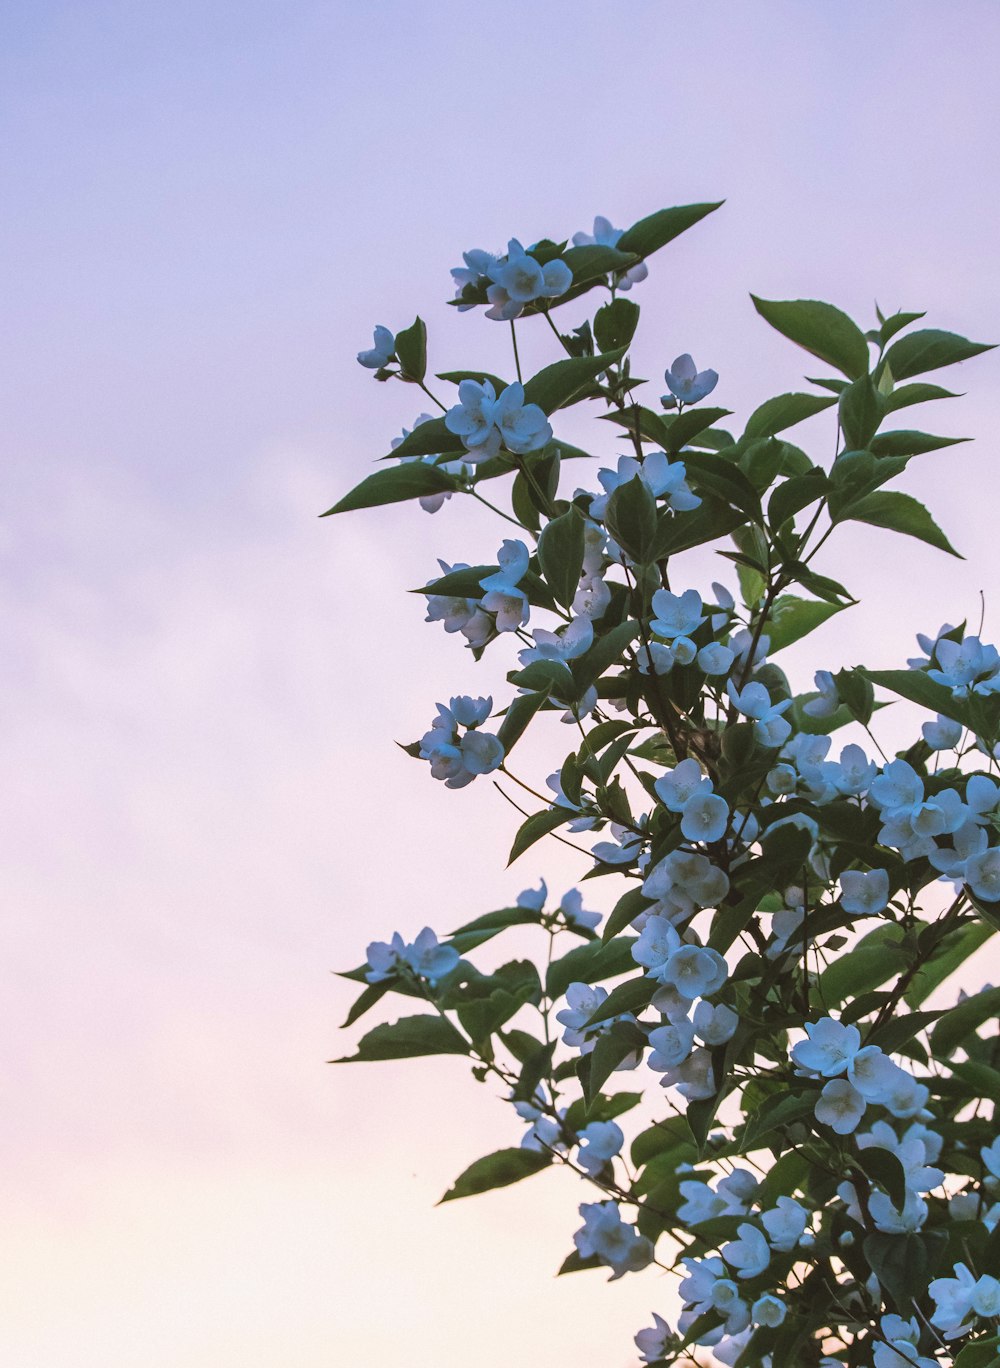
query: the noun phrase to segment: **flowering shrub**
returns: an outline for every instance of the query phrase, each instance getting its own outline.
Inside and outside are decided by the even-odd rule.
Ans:
[[[513,648],[507,700],[453,696],[408,751],[451,789],[493,773],[520,785],[511,757],[537,715],[555,711],[567,725],[568,751],[513,837],[512,859],[553,834],[583,851],[587,878],[613,877],[624,890],[602,928],[576,888],[552,904],[545,884],[439,938],[432,930],[370,944],[348,1026],[392,993],[417,1009],[362,1036],[354,1061],[446,1053],[467,1058],[478,1081],[495,1081],[525,1127],[520,1142],[474,1161],[445,1196],[456,1200],[566,1164],[594,1188],[561,1271],[607,1268],[615,1280],[655,1262],[679,1276],[680,1319],[656,1313],[634,1339],[646,1365],[694,1363],[698,1345],[735,1368],[985,1367],[1000,1362],[1000,1087],[999,988],[956,997],[947,980],[1000,926],[1000,653],[961,624],[918,637],[922,654],[898,670],[817,670],[814,691],[796,694],[776,657],[855,600],[848,588],[814,569],[815,555],[842,522],[862,521],[953,550],[923,505],[888,486],[917,457],[954,440],[886,424],[899,410],[953,396],[919,377],[988,349],[899,312],[866,333],[830,303],[753,299],[761,317],[817,360],[811,391],[767,398],[734,436],[725,409],[706,405],[720,378],[683,353],[669,365],[660,402],[645,404],[628,355],[641,310],[621,293],[645,278],[647,258],[719,206],[702,204],[660,211],[621,232],[603,218],[568,242],[510,243],[505,257],[470,250],[454,273],[457,308],[510,326],[516,380],[457,369],[428,384],[426,330],[421,320],[394,336],[382,326],[358,360],[379,378],[416,385],[436,404],[331,514],[412,498],[435,512],[454,494],[483,500],[516,528],[488,563],[446,565],[424,588],[428,617],[473,655]],[[897,756],[884,755],[873,731],[878,693],[911,701],[925,714],[919,735]],[[607,465],[555,435],[562,411],[580,403],[598,409],[600,447],[623,447]],[[472,952],[513,928],[537,928],[543,954],[480,972]],[[520,374],[516,329],[547,326],[563,355],[528,380]],[[783,434],[828,409],[838,453],[820,464]],[[732,586],[687,583],[684,552],[713,545],[735,573]],[[561,310],[600,290],[595,315],[565,332]],[[850,723],[863,743],[833,740]]]

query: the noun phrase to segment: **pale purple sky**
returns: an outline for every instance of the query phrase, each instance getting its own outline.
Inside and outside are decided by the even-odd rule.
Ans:
[[[433,519],[412,508],[316,521],[421,408],[401,386],[378,387],[353,361],[374,326],[428,319],[434,368],[509,367],[505,329],[445,306],[461,250],[587,229],[597,212],[623,225],[663,205],[727,197],[725,208],[653,261],[638,369],[654,378],[682,350],[720,371],[719,400],[742,416],[767,395],[800,386],[808,360],[756,319],[747,296],[830,298],[869,325],[872,305],[930,309],[929,323],[995,341],[999,14],[993,0],[683,5],[383,3],[11,1],[0,16],[3,525],[4,751],[3,1086],[6,1256],[0,1269],[0,1360],[24,1368],[452,1368],[524,1362],[631,1365],[630,1335],[671,1301],[655,1273],[603,1289],[593,1275],[553,1281],[586,1193],[559,1176],[436,1211],[432,1204],[471,1158],[519,1138],[515,1118],[451,1060],[330,1070],[349,990],[328,971],[357,963],[368,939],[456,922],[503,903],[544,872],[560,891],[583,870],[559,847],[503,869],[512,816],[486,783],[450,794],[392,745],[422,732],[439,697],[503,687],[500,654],[477,668],[406,593],[445,559],[489,560],[502,530],[454,502]],[[912,419],[980,440],[918,461],[903,486],[930,502],[967,562],[866,528],[827,561],[866,601],[823,630],[824,664],[899,664],[917,631],[978,613],[978,590],[987,591],[988,633],[1000,635],[995,566],[997,364],[991,355],[940,378],[971,396]],[[552,359],[542,329],[524,337],[529,360]]]

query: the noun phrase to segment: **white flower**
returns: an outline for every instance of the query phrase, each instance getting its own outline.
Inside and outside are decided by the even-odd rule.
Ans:
[[[623,234],[624,229],[615,229],[607,218],[596,215],[592,234],[581,232],[574,233],[572,241],[577,246],[600,244],[604,246],[616,247]],[[634,284],[645,280],[648,275],[648,267],[643,260],[623,271],[615,273],[615,283],[618,289],[628,291]]]
[[[784,1303],[776,1297],[770,1294],[765,1294],[754,1303],[751,1310],[751,1314],[754,1324],[769,1327],[776,1327],[781,1325],[786,1317],[786,1309]]]
[[[724,984],[728,975],[728,967],[723,957],[715,949],[693,945],[683,945],[670,956],[657,975],[662,983],[675,987],[679,993],[691,999],[710,996]]]
[[[543,878],[538,889],[527,889],[518,894],[516,900],[516,907],[535,912],[542,912],[547,896],[547,887],[546,882]]]
[[[657,634],[669,640],[678,637],[688,637],[706,620],[702,610],[702,601],[699,594],[693,589],[686,590],[679,596],[660,588],[654,592],[651,602],[654,617],[650,625]]]
[[[619,1154],[624,1143],[624,1134],[614,1121],[591,1123],[578,1132],[578,1138],[581,1144],[578,1154],[578,1163],[591,1177],[596,1177],[608,1162]]]
[[[879,868],[868,871],[846,870],[840,875],[841,903],[845,911],[855,915],[872,915],[881,911],[888,905],[889,893],[889,876],[887,871]]]
[[[948,1338],[957,1337],[971,1328],[971,1317],[973,1313],[973,1301],[976,1294],[977,1280],[964,1263],[954,1264],[955,1277],[935,1279],[929,1284],[928,1291],[937,1306],[930,1320]]]
[[[844,1135],[852,1133],[856,1128],[862,1117],[866,1108],[865,1098],[845,1079],[835,1078],[825,1085],[814,1107],[814,1113],[818,1121],[829,1126],[838,1134]]]
[[[792,706],[792,699],[787,699],[772,705],[768,691],[762,684],[755,682],[747,683],[742,690],[737,689],[731,678],[727,683],[727,692],[733,704],[740,713],[754,721],[754,735],[762,745],[772,748],[782,746],[791,734],[791,726],[781,715]]]
[[[397,966],[406,949],[402,936],[398,932],[393,935],[391,942],[374,942],[368,945],[366,953],[368,968],[365,977],[369,984],[374,984],[394,977],[397,972]]]
[[[859,1028],[853,1025],[846,1026],[830,1017],[825,1017],[814,1023],[805,1023],[805,1029],[808,1039],[798,1043],[791,1049],[791,1058],[800,1069],[812,1074],[830,1078],[843,1072],[862,1046]]]
[[[832,716],[840,706],[840,702],[836,684],[831,672],[824,670],[820,670],[815,673],[814,682],[819,693],[818,697],[803,704],[803,712],[811,716],[819,718]]]
[[[464,267],[451,269],[450,273],[456,286],[456,299],[462,301],[466,286],[477,287],[486,277],[498,258],[494,255],[479,248],[463,253]],[[457,303],[458,311],[463,312],[475,307],[475,301]]]
[[[494,282],[487,290],[487,296],[492,306],[486,316],[495,320],[512,320],[519,316],[526,304],[543,297],[553,298],[564,294],[572,285],[572,271],[562,259],[551,260],[543,267],[528,253],[517,239],[510,239],[506,258],[492,261],[484,273]]]
[[[919,1355],[912,1341],[905,1339],[897,1339],[885,1343],[879,1342],[874,1345],[873,1354],[873,1368],[940,1368],[939,1360]]]
[[[594,636],[592,623],[589,617],[578,616],[554,632],[538,628],[534,629],[532,635],[536,646],[520,650],[518,657],[520,663],[525,666],[539,660],[569,661],[583,655],[592,646]]]
[[[622,1222],[619,1207],[613,1202],[581,1204],[579,1211],[584,1220],[584,1227],[574,1234],[574,1243],[582,1258],[596,1257],[614,1270],[612,1281],[630,1271],[637,1271],[647,1266],[653,1259],[654,1251],[650,1241],[637,1233],[633,1227]]]
[[[699,789],[705,788],[708,792],[712,791],[712,781],[704,775],[697,760],[688,757],[654,783],[654,791],[670,812],[683,813],[687,804]]]
[[[731,1266],[737,1270],[737,1276],[743,1279],[756,1277],[769,1266],[771,1255],[771,1251],[763,1234],[754,1226],[748,1223],[741,1223],[737,1228],[738,1238],[724,1245],[721,1251],[723,1259]]]
[[[415,974],[427,980],[431,987],[436,986],[438,980],[450,973],[459,963],[459,954],[453,947],[439,944],[437,936],[431,928],[425,927],[411,944],[402,952],[402,956]]]
[[[444,420],[448,430],[460,437],[468,452],[470,461],[475,464],[496,455],[501,446],[501,434],[492,421],[496,395],[492,382],[487,379],[480,383],[470,379],[461,381],[458,388],[459,404],[448,410]]]
[[[718,382],[718,374],[713,370],[698,371],[690,354],[682,354],[665,373],[665,381],[673,399],[686,404],[696,403],[712,392]],[[664,396],[664,403],[668,403],[668,397]]]
[[[493,406],[492,419],[505,447],[513,453],[524,454],[544,447],[553,437],[552,429],[542,409],[535,403],[524,404],[524,389],[518,382],[507,386]]]
[[[698,1002],[693,1014],[693,1025],[695,1033],[704,1044],[710,1047],[715,1047],[726,1043],[733,1037],[739,1022],[739,1016],[725,1004],[714,1006],[705,1000]]]
[[[649,971],[649,977],[658,977],[660,971],[672,955],[680,948],[681,942],[677,931],[668,919],[655,915],[647,917],[641,933],[632,947],[632,958]]]
[[[698,1047],[691,1052],[687,1059],[675,1068],[666,1072],[661,1079],[661,1085],[665,1087],[675,1086],[680,1094],[688,1101],[704,1100],[714,1096],[717,1090],[712,1063],[711,1051]]]
[[[671,1337],[671,1331],[668,1323],[656,1313],[652,1313],[655,1324],[651,1327],[640,1331],[634,1336],[634,1341],[640,1352],[640,1358],[643,1363],[650,1364],[663,1357],[666,1351],[668,1343]]]
[[[985,901],[993,902],[1000,901],[1000,846],[994,846],[986,851],[970,856],[965,865],[965,879],[975,895]]]
[[[955,748],[959,744],[963,729],[961,724],[938,714],[934,722],[925,722],[921,727],[923,738],[932,751],[941,751]]]
[[[373,340],[374,344],[372,348],[357,354],[357,360],[363,367],[371,369],[379,369],[387,365],[394,355],[395,347],[395,339],[391,331],[383,326],[379,325],[374,329]]]
[[[592,930],[600,923],[602,915],[600,912],[584,910],[582,904],[582,893],[576,888],[568,890],[563,896],[559,905],[568,925],[577,928]]]
[[[805,1231],[809,1217],[807,1210],[798,1202],[787,1196],[778,1196],[776,1207],[762,1213],[760,1219],[765,1228],[769,1242],[774,1249],[783,1252],[789,1252],[796,1247]]]
[[[694,1027],[689,1021],[681,1020],[653,1029],[649,1035],[649,1042],[653,1051],[648,1060],[649,1067],[656,1072],[664,1073],[676,1068],[686,1060],[692,1051],[694,1038]]]
[[[686,802],[681,822],[681,832],[688,841],[710,844],[722,840],[729,822],[729,808],[724,798],[702,788]]]
[[[897,1209],[887,1194],[875,1189],[869,1196],[869,1211],[879,1231],[889,1234],[913,1233],[921,1229],[927,1219],[928,1209],[926,1203],[915,1193],[907,1192],[902,1210]]]

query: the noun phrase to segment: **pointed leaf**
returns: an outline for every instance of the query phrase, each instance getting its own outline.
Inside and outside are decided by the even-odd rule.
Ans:
[[[365,479],[321,516],[326,517],[334,514],[403,501],[458,488],[458,482],[439,467],[419,461],[377,471]]]
[[[356,1054],[334,1062],[361,1062],[396,1059],[446,1053],[466,1055],[469,1051],[468,1043],[450,1022],[438,1015],[418,1014],[376,1027],[359,1040]]]
[[[419,315],[412,326],[396,334],[395,349],[402,373],[405,378],[415,382],[422,382],[426,374],[427,360],[427,337],[426,326]]]
[[[923,505],[913,497],[896,491],[884,492],[879,491],[852,502],[839,511],[834,521],[858,520],[911,536],[961,559],[961,555],[956,551]]]
[[[934,329],[916,331],[899,339],[887,350],[884,360],[896,382],[900,381],[921,373],[937,369],[963,361],[993,348],[997,344],[978,344],[956,334]]]
[[[637,222],[623,233],[617,244],[619,251],[635,253],[642,257],[648,256],[668,243],[712,212],[718,209],[724,201],[712,203],[693,204],[661,210]]]
[[[537,551],[541,571],[556,601],[566,607],[571,605],[578,590],[585,550],[584,520],[580,511],[573,505],[567,513],[548,522],[541,531]]]
[[[802,599],[792,595],[782,595],[774,603],[765,630],[770,639],[770,655],[778,651],[807,635],[829,618],[846,606],[822,601]]]
[[[548,1152],[521,1148],[506,1148],[483,1157],[472,1164],[458,1177],[453,1185],[439,1201],[445,1202],[510,1185],[536,1173],[552,1164],[552,1156]]]
[[[755,410],[748,421],[743,435],[744,439],[768,437],[786,429],[832,406],[836,401],[835,397],[820,396],[802,393],[788,393],[766,401]]]
[[[755,308],[779,332],[852,379],[867,374],[869,366],[869,349],[863,333],[847,315],[827,302],[805,300],[785,301],[769,301],[751,295]]]
[[[558,361],[545,368],[529,380],[524,386],[524,403],[538,404],[548,416],[557,409],[568,405],[591,389],[596,377],[618,362],[624,354],[625,348],[617,348],[608,353],[593,357],[576,357]]]

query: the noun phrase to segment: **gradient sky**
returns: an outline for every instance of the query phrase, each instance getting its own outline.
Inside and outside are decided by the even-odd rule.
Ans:
[[[420,4],[9,0],[0,12],[3,508],[4,916],[2,921],[4,1257],[0,1270],[0,1361],[21,1368],[501,1368],[513,1361],[630,1368],[630,1335],[670,1300],[655,1272],[600,1290],[594,1274],[553,1281],[586,1194],[562,1174],[436,1211],[432,1204],[472,1157],[518,1139],[516,1120],[452,1060],[330,1070],[323,1061],[350,1047],[335,1029],[352,994],[329,970],[357,964],[366,941],[431,923],[441,930],[508,900],[544,872],[559,891],[583,871],[560,846],[503,871],[513,817],[487,784],[448,794],[391,743],[422,732],[439,697],[502,687],[500,654],[477,668],[403,590],[425,581],[437,557],[489,561],[502,532],[455,501],[436,517],[396,509],[316,521],[421,408],[401,386],[377,386],[353,361],[374,327],[428,319],[434,370],[477,364],[509,371],[506,330],[445,306],[462,249],[573,233],[602,212],[623,225],[663,205],[727,197],[725,208],[653,261],[637,369],[654,377],[682,350],[721,372],[717,399],[743,416],[765,396],[801,386],[805,357],[756,318],[747,296],[831,298],[869,326],[873,305],[929,309],[931,323],[986,341],[997,339],[998,10],[994,0],[680,3]],[[970,396],[912,421],[979,441],[917,461],[903,487],[929,501],[967,561],[868,528],[846,535],[826,564],[866,600],[823,630],[824,664],[898,665],[917,631],[978,615],[981,588],[995,639],[998,365],[991,354],[941,378]],[[529,361],[553,359],[542,328],[523,331]],[[831,428],[810,429],[822,453]]]

